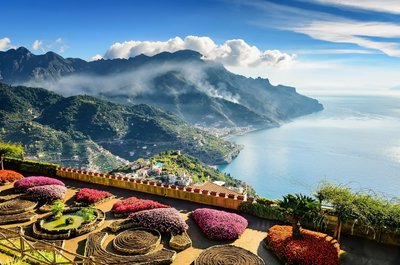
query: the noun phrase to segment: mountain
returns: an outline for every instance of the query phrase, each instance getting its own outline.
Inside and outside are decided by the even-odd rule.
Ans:
[[[146,157],[164,151],[172,149],[179,149],[202,160],[207,163],[221,163],[238,152],[236,145],[209,135],[189,125],[178,116],[144,104],[132,105],[123,105],[102,100],[89,96],[77,96],[65,97],[41,88],[36,88],[20,86],[11,86],[0,83],[0,141],[20,142],[27,148],[27,154],[43,160],[60,163],[66,166],[77,166],[88,165],[92,167],[98,166],[104,169],[114,168],[138,157]]]
[[[127,59],[100,60],[91,62],[73,58],[64,58],[52,52],[41,55],[35,55],[25,48],[21,48],[0,52],[0,81],[9,84],[25,84],[44,87],[68,96],[72,95],[85,94],[94,96],[120,103],[127,104],[133,103],[138,104],[142,103],[166,109],[176,114],[189,123],[212,127],[241,127],[245,126],[262,127],[275,126],[282,122],[323,109],[322,105],[316,100],[298,94],[294,88],[281,85],[275,86],[271,85],[268,79],[253,79],[231,73],[220,64],[203,58],[198,52],[187,50],[178,51],[174,53],[164,52],[151,57],[142,55]]]

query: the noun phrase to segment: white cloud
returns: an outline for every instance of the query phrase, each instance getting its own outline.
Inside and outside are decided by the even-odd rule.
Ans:
[[[315,49],[313,50],[299,50],[295,52],[298,54],[325,54],[329,55],[330,54],[377,54],[380,52],[368,50],[348,49]]]
[[[369,10],[373,11],[389,13],[400,14],[400,1],[396,0],[378,0],[380,1],[374,0],[331,0],[312,0],[312,1],[323,4],[328,5],[333,5],[337,6],[354,8],[358,9]]]
[[[95,61],[103,59],[103,56],[99,54],[97,54],[89,58],[89,61]]]
[[[3,51],[8,49],[11,48],[10,43],[11,45],[11,41],[10,38],[5,37],[5,38],[0,39],[0,51]]]
[[[35,50],[37,50],[42,46],[43,42],[42,40],[35,40],[32,45],[32,49]]]
[[[400,57],[400,44],[394,40],[392,41],[384,41],[372,40],[370,39],[376,37],[389,39],[393,38],[400,38],[400,25],[398,24],[381,22],[362,22],[351,20],[339,20],[335,21],[314,21],[306,25],[291,28],[293,31],[306,34],[312,38],[331,42],[342,43],[352,43],[365,48],[378,50],[390,56]]]
[[[142,54],[151,56],[165,51],[172,52],[185,49],[195,50],[202,54],[205,58],[217,61],[229,66],[235,66],[239,65],[253,67],[261,64],[272,65],[286,65],[292,63],[295,56],[276,50],[268,50],[262,51],[255,46],[250,45],[241,39],[226,40],[222,45],[216,44],[210,37],[188,36],[183,39],[179,37],[172,38],[166,41],[134,41],[136,40],[115,43],[108,49],[104,57],[109,59],[116,58],[127,58]]]

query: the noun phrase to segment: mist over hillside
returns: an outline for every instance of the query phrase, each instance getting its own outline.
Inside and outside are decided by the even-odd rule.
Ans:
[[[86,94],[124,104],[136,104],[143,103],[166,109],[176,114],[189,123],[212,127],[237,127],[246,126],[263,127],[276,126],[280,122],[321,110],[322,106],[317,100],[306,97],[297,93],[294,88],[280,85],[276,86],[271,85],[268,79],[254,79],[234,74],[225,69],[222,64],[203,59],[200,53],[189,50],[183,50],[172,53],[164,52],[150,57],[142,55],[127,59],[101,60],[90,62],[74,58],[64,58],[52,52],[41,55],[35,55],[23,47],[0,53],[0,71],[1,81],[10,84],[20,84],[43,87],[66,96]]]

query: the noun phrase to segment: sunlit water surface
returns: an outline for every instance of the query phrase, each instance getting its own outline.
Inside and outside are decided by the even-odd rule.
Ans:
[[[295,120],[278,128],[257,131],[241,136],[237,136],[230,139],[239,144],[243,144],[245,148],[231,164],[220,166],[219,169],[247,182],[251,183],[259,195],[271,198],[278,198],[288,193],[302,193],[311,195],[320,184],[325,181],[347,185],[356,189],[371,189],[380,195],[400,197],[400,97],[366,96],[321,96],[317,98],[325,107],[324,111],[303,117]]]

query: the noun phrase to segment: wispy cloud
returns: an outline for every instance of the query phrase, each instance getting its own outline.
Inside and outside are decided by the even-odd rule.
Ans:
[[[400,45],[397,39],[400,37],[400,23],[373,21],[361,21],[347,18],[319,11],[305,9],[262,1],[239,2],[243,5],[251,6],[260,10],[265,11],[264,16],[259,18],[256,24],[266,27],[272,27],[295,32],[305,34],[314,39],[335,43],[357,44],[360,48],[377,50],[390,56],[400,57]]]
[[[378,50],[390,56],[400,57],[400,44],[394,40],[390,41],[391,38],[400,38],[400,25],[391,23],[379,22],[362,22],[351,20],[338,20],[336,21],[314,21],[307,25],[292,28],[293,31],[306,34],[315,39],[338,43],[348,43],[355,44],[361,47],[365,48]],[[384,41],[371,40],[371,39],[377,37],[387,39]]]
[[[188,36],[183,39],[179,37],[172,38],[165,41],[142,41],[134,40],[114,43],[107,51],[104,58],[129,58],[140,54],[153,55],[164,51],[173,52],[180,50],[187,49],[198,51],[207,59],[218,61],[228,66],[235,66],[239,65],[253,67],[262,64],[274,66],[291,64],[296,56],[276,50],[261,50],[255,46],[251,45],[240,39],[227,40],[222,44],[218,45],[209,37],[201,36]]]
[[[400,14],[400,1],[396,0],[378,0],[380,1],[374,0],[312,0],[310,1],[326,5],[332,5],[340,7],[352,8],[365,10],[369,10],[379,12],[398,14]],[[306,0],[309,1],[311,0]]]
[[[349,49],[314,49],[312,50],[298,50],[297,49],[296,54],[300,55],[303,54],[317,54],[315,55],[321,54],[321,55],[325,54],[329,55],[330,54],[377,54],[381,52],[369,50]]]
[[[42,40],[35,40],[32,45],[32,49],[35,50],[37,50],[42,46],[43,42]]]

